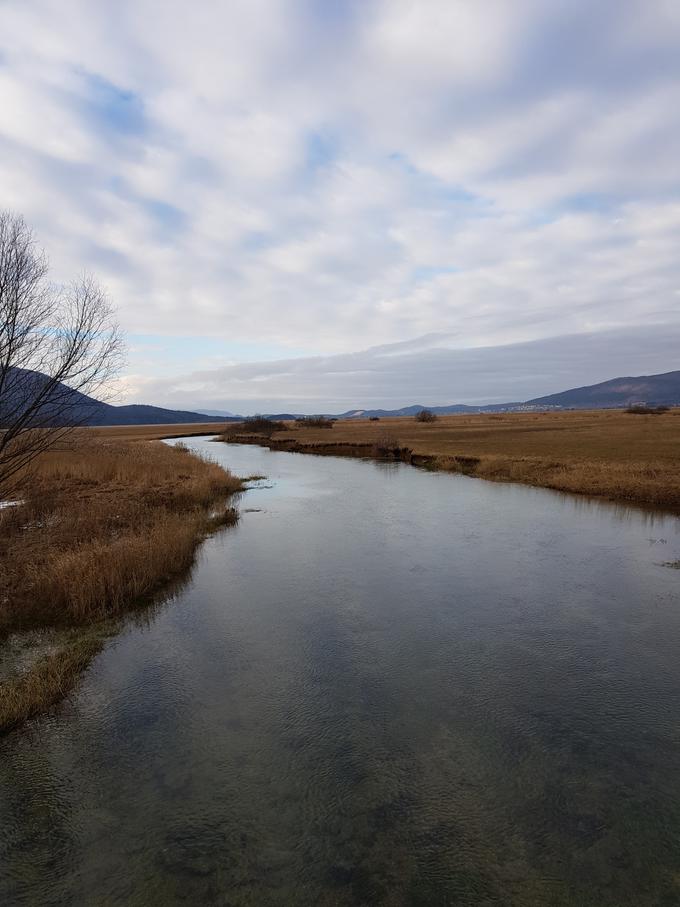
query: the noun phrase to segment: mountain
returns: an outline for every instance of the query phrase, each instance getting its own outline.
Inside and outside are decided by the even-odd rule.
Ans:
[[[154,424],[207,423],[211,422],[222,423],[229,421],[241,421],[237,418],[221,416],[178,410],[173,410],[147,405],[129,405],[115,406],[94,401],[99,405],[85,424],[102,426],[123,425],[149,425]]]
[[[40,425],[46,425],[66,422],[65,413],[68,417],[68,423],[93,426],[134,425],[139,424],[161,424],[239,421],[235,418],[178,410],[173,410],[147,405],[129,405],[115,406],[97,400],[60,384],[50,396],[52,413],[49,406],[45,407],[40,414]],[[48,380],[46,375],[35,371],[13,368],[9,372],[3,398],[0,402],[0,427],[12,412],[22,411],[24,401],[30,400]]]
[[[506,411],[515,407],[520,407],[524,405],[520,403],[505,403],[503,404],[493,404],[478,406],[473,406],[462,404],[455,404],[440,406],[424,406],[419,404],[407,406],[392,410],[379,409],[355,410],[349,410],[336,417],[340,419],[358,419],[407,416],[413,416],[424,408],[438,415],[473,413]]]
[[[427,407],[417,404],[394,409],[353,409],[340,414],[324,414],[339,419],[359,419],[406,416],[411,416],[426,408],[439,415],[462,413],[506,412],[552,408],[566,409],[609,408],[623,407],[633,403],[680,405],[680,370],[656,375],[615,378],[598,384],[576,388],[522,402],[473,406],[458,404]],[[130,405],[116,406],[102,402],[61,385],[57,393],[66,397],[70,416],[75,423],[97,426],[148,424],[185,424],[209,422],[239,422],[244,418],[219,410],[210,410],[204,413],[168,409],[147,405]],[[0,404],[0,427],[4,412],[16,407],[21,394],[30,396],[34,388],[47,380],[46,375],[14,368],[9,390]],[[288,413],[266,414],[269,419],[293,420],[300,414]],[[16,396],[12,400],[12,387]]]
[[[680,370],[656,375],[616,378],[598,384],[576,388],[527,401],[527,404],[539,406],[557,406],[565,408],[612,408],[625,406],[635,403],[674,405],[680,404]]]

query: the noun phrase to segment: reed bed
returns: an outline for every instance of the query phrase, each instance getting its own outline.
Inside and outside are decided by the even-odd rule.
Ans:
[[[73,448],[45,454],[15,493],[23,503],[0,510],[0,642],[11,634],[40,627],[91,626],[125,612],[187,570],[200,540],[215,527],[235,520],[237,514],[229,505],[229,496],[241,489],[242,482],[216,464],[194,456],[183,447],[152,443],[109,442],[84,434]],[[71,642],[67,648],[40,661],[31,670],[0,685],[0,728],[16,725],[18,713],[34,714],[39,702],[51,703],[70,684],[97,647],[83,648]]]

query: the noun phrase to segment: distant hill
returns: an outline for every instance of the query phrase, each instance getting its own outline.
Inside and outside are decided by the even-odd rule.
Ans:
[[[540,406],[559,406],[565,408],[606,408],[627,406],[633,403],[660,404],[669,405],[680,404],[680,370],[666,373],[646,376],[616,378],[598,384],[576,388],[527,401],[528,404]]]
[[[408,416],[412,416],[424,409],[428,410],[438,415],[505,411],[511,408],[524,405],[519,403],[506,403],[478,406],[473,406],[462,404],[455,404],[440,406],[427,406],[416,404],[392,410],[379,409],[349,410],[336,417],[340,419],[357,419]]]
[[[187,411],[173,410],[147,405],[129,405],[115,406],[107,404],[98,403],[97,409],[88,420],[86,424],[94,426],[131,425],[139,424],[149,425],[154,424],[207,423],[211,422],[220,423],[231,421],[239,421],[239,418],[212,415]]]
[[[425,408],[439,415],[490,412],[507,412],[549,408],[615,408],[637,403],[664,405],[680,405],[680,370],[656,375],[615,378],[598,384],[576,388],[526,401],[476,406],[457,404],[442,406],[426,406],[415,404],[391,410],[383,409],[353,409],[340,414],[324,413],[328,417],[342,419],[384,418],[413,415]],[[205,413],[168,409],[147,405],[129,405],[115,406],[62,387],[63,391],[73,396],[72,418],[79,424],[102,426],[146,424],[181,424],[242,421],[243,417],[217,410],[210,410]],[[16,371],[23,388],[46,381],[46,377],[37,372]],[[265,415],[268,419],[294,420],[300,413],[285,412]],[[13,405],[12,399],[0,402],[0,428],[2,425],[2,413]]]
[[[218,416],[187,411],[173,410],[147,405],[130,405],[116,406],[99,401],[91,397],[70,389],[63,385],[58,385],[57,392],[61,400],[67,399],[69,418],[70,423],[92,426],[110,426],[119,425],[193,423],[239,421],[233,417]],[[3,423],[3,414],[21,408],[22,400],[32,396],[48,379],[43,373],[13,368],[3,400],[0,403],[0,428]],[[58,419],[51,420],[48,413],[43,412],[42,424],[49,424]]]

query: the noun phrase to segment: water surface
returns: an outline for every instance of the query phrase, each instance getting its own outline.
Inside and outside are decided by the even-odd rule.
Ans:
[[[269,477],[242,497],[240,523],[204,543],[191,578],[172,600],[130,623],[94,662],[71,701],[0,742],[0,903],[10,905],[390,905],[486,905],[610,907],[680,904],[680,572],[662,564],[680,558],[680,520],[535,489],[421,471],[402,465],[274,452],[193,438],[185,442],[243,474]]]

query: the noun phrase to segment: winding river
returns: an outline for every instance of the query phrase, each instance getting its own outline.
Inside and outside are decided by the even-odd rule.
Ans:
[[[94,662],[68,703],[0,741],[0,902],[4,905],[323,905],[511,905],[515,907],[634,907],[680,904],[680,572],[665,565],[680,558],[680,519],[539,490],[423,471],[405,465],[284,453],[193,438],[184,442],[242,475],[264,474],[241,499],[241,522],[204,542],[191,576],[169,600],[129,622]]]

